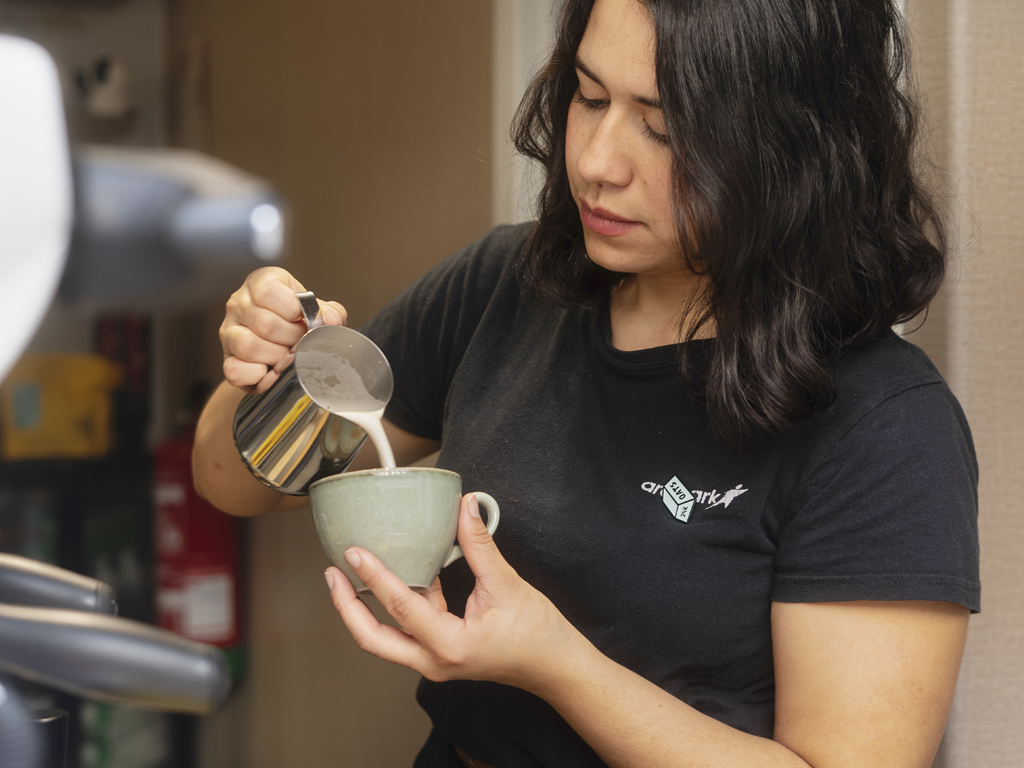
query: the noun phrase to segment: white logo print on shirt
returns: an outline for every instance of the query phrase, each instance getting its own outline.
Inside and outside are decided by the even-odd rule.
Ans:
[[[735,498],[744,493],[750,489],[742,488],[742,484],[738,484],[735,488],[724,493],[721,498],[710,505],[709,508],[720,505],[727,508]],[[716,492],[712,492],[713,495]]]
[[[696,497],[686,488],[678,478],[674,476],[665,486],[662,495],[663,502],[673,515],[684,523],[688,521]]]
[[[664,485],[648,482],[643,483],[641,487],[645,491],[656,495],[660,494],[665,505],[675,518],[687,523],[695,502],[707,504],[707,509],[717,506],[728,507],[736,498],[750,489],[742,487],[742,483],[730,490],[720,494],[716,490],[708,491],[691,491],[676,477],[674,477]]]

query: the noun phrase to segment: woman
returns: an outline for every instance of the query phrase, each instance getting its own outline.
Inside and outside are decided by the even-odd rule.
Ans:
[[[362,649],[423,673],[418,697],[435,726],[417,766],[928,766],[948,716],[970,612],[979,609],[975,462],[967,424],[951,393],[921,353],[888,330],[924,309],[943,279],[942,233],[912,170],[913,114],[899,87],[905,64],[897,13],[888,0],[570,0],[562,10],[555,53],[525,99],[515,130],[520,149],[544,163],[547,173],[538,224],[502,228],[436,267],[364,329],[385,351],[396,370],[396,390],[385,424],[401,465],[442,449],[438,462],[499,499],[503,513],[496,543],[487,534],[472,496],[463,501],[458,535],[465,554],[425,596],[411,593],[367,551],[353,547],[345,556],[405,631],[379,624],[334,567],[326,574],[335,606]],[[276,365],[301,335],[294,277],[274,268],[253,274],[230,302],[222,332],[227,380],[203,414],[196,454],[197,485],[208,498],[236,515],[302,503],[259,487],[235,459],[228,424],[242,390],[270,386]],[[325,303],[327,322],[344,323],[344,308]],[[365,449],[358,466],[372,466],[376,456]]]

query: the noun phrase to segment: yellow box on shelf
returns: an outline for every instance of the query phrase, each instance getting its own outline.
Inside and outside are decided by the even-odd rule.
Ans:
[[[73,458],[91,458],[105,455],[110,449],[111,394],[120,382],[122,373],[119,366],[98,355],[76,354],[29,354],[22,358],[0,387],[0,452],[6,460]]]

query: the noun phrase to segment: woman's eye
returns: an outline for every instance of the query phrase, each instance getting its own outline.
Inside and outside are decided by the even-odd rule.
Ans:
[[[589,110],[597,110],[605,108],[609,101],[602,99],[590,99],[585,97],[580,90],[577,90],[572,100]],[[659,133],[645,123],[644,128],[642,132],[645,137],[660,144],[669,145],[669,136]]]
[[[669,144],[669,138],[667,135],[659,133],[653,130],[649,125],[645,125],[645,128],[643,132],[646,137],[662,144]]]
[[[589,99],[583,96],[581,91],[577,90],[577,91],[574,97],[574,101],[588,109],[594,110],[602,108],[607,103],[605,100],[593,99]]]

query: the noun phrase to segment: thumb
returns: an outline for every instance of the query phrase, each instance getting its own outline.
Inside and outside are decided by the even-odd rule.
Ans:
[[[332,301],[326,302],[318,300],[320,304],[320,316],[326,325],[347,325],[347,310],[340,303]]]
[[[474,494],[470,493],[463,496],[460,511],[458,533],[458,541],[463,551],[465,559],[478,580],[485,580],[502,576],[511,569],[500,553],[481,517],[479,502]]]

